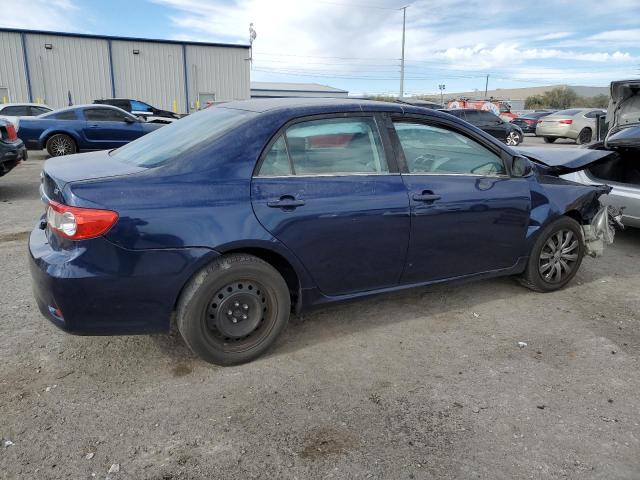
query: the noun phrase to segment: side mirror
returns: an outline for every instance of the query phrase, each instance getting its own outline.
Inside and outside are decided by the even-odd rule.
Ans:
[[[533,168],[529,160],[525,156],[517,155],[512,157],[511,166],[511,176],[516,177],[527,177],[533,172]]]

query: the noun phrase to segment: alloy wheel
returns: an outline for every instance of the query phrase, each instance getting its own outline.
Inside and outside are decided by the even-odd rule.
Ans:
[[[579,258],[578,251],[580,241],[574,233],[574,232],[568,229],[564,229],[556,232],[548,238],[540,253],[539,262],[539,273],[546,282],[553,283],[557,283],[562,281],[572,272],[575,265]]]
[[[513,131],[511,131],[508,135],[506,141],[507,139],[507,145],[511,146],[515,146],[519,144],[520,142],[520,136],[517,132]]]
[[[74,145],[71,139],[65,136],[58,136],[52,140],[51,151],[54,156],[62,156],[70,154],[73,150]]]

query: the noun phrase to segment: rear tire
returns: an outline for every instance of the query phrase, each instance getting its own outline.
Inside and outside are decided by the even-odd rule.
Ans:
[[[581,130],[576,140],[576,144],[580,145],[590,143],[592,138],[592,132],[590,128],[586,127]]]
[[[552,137],[544,137],[544,142],[547,143],[554,143],[557,139],[558,138]]]
[[[77,152],[77,146],[73,138],[68,135],[64,134],[53,134],[47,141],[45,147],[50,156],[54,157],[68,155],[73,154]]]
[[[289,290],[285,281],[277,270],[259,258],[245,254],[232,254],[220,258],[201,270],[186,286],[178,302],[177,317],[177,326],[183,338],[192,351],[207,362],[225,366],[248,362],[263,354],[275,341],[284,329],[290,316],[291,302]]]
[[[540,233],[531,251],[525,272],[518,279],[521,284],[537,292],[549,292],[563,288],[575,276],[583,258],[585,248],[580,224],[571,218],[565,216],[553,222],[543,229]]]

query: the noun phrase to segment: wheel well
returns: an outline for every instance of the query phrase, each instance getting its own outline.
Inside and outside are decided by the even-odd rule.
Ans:
[[[259,248],[250,247],[248,248],[242,248],[223,252],[223,254],[242,253],[249,254],[259,258],[273,266],[282,276],[287,284],[291,295],[292,303],[291,301],[292,306],[296,305],[299,299],[300,282],[297,273],[290,263],[282,256],[270,250]]]
[[[569,217],[577,221],[580,225],[584,225],[584,220],[582,215],[579,211],[575,210],[570,210],[564,213],[564,215]]]

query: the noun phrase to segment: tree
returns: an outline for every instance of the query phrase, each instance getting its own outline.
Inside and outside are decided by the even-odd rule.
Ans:
[[[524,108],[528,110],[532,110],[546,108],[545,98],[541,95],[533,95],[525,98]]]
[[[558,87],[544,93],[544,102],[548,107],[561,110],[575,106],[579,98],[575,92],[569,88],[565,87]]]
[[[584,106],[595,108],[607,108],[609,101],[609,96],[605,94],[601,94],[587,99],[587,104]]]

